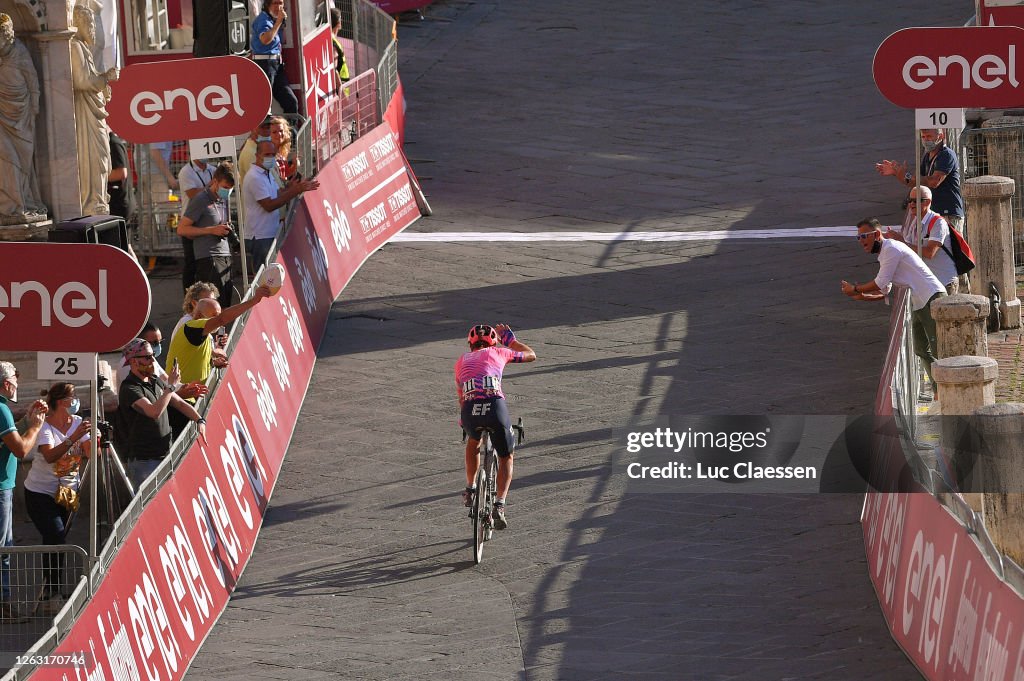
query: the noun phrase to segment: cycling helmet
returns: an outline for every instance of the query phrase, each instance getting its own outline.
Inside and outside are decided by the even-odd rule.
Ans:
[[[468,343],[472,346],[482,343],[488,346],[495,346],[498,342],[498,335],[494,328],[489,325],[481,324],[471,328],[468,335]]]

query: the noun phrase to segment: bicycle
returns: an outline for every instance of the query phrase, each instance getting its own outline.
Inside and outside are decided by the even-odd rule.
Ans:
[[[480,433],[478,448],[480,463],[475,480],[476,487],[469,513],[472,523],[474,564],[480,564],[483,556],[484,543],[492,539],[494,528],[492,514],[496,497],[497,475],[497,456],[491,440],[492,429],[482,429]],[[516,446],[525,441],[525,431],[521,417],[512,428],[516,433]],[[467,436],[464,431],[463,440]]]

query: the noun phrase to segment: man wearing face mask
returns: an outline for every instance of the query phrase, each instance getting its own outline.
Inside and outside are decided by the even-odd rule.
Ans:
[[[937,340],[936,325],[931,313],[931,306],[934,301],[946,296],[946,289],[917,253],[903,242],[885,238],[879,221],[873,217],[857,223],[857,239],[865,252],[876,254],[880,265],[878,274],[875,279],[866,283],[851,283],[845,280],[841,281],[842,292],[853,299],[872,301],[883,300],[893,284],[908,287],[911,294],[913,323],[912,328],[915,354],[921,359],[928,374],[932,376],[931,365],[937,358]],[[933,396],[937,387],[933,378]]]
[[[231,251],[228,236],[232,229],[229,224],[229,197],[235,185],[234,167],[230,161],[223,161],[215,168],[210,184],[191,199],[177,227],[178,235],[192,240],[195,258],[197,280],[209,282],[217,286],[220,292],[221,306],[230,307],[233,289],[231,283]]]
[[[946,145],[945,136],[943,129],[921,129],[920,134],[924,152],[920,165],[921,185],[930,188],[932,192],[932,210],[942,216],[950,226],[954,228],[967,238],[967,234],[964,227],[964,203],[961,192],[961,181],[958,160],[954,151]],[[892,176],[908,187],[916,186],[916,177],[909,171],[907,162],[899,163],[887,159],[876,165],[876,169],[882,176]]]
[[[244,186],[244,179],[249,170],[256,160],[257,143],[271,140],[271,123],[274,116],[268,115],[257,128],[252,131],[246,140],[238,154],[238,160],[239,180]]]
[[[13,546],[13,493],[17,471],[17,460],[25,457],[35,445],[48,408],[45,402],[37,400],[30,408],[24,420],[25,431],[19,432],[8,403],[17,401],[19,373],[11,362],[0,361],[0,546]],[[10,554],[2,554],[0,558],[0,622],[22,621],[10,602],[11,597],[10,576]]]
[[[254,271],[266,262],[272,243],[277,236],[281,225],[281,216],[278,210],[294,198],[307,191],[319,189],[319,182],[312,180],[292,180],[284,189],[280,188],[275,178],[277,172],[276,145],[269,141],[257,144],[256,163],[248,171],[243,186],[243,202],[246,219],[246,249],[252,259]]]

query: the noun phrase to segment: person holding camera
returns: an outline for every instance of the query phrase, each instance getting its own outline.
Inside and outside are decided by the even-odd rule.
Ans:
[[[80,404],[73,383],[57,382],[44,394],[49,410],[37,440],[38,452],[24,482],[24,493],[27,512],[34,525],[39,531],[44,545],[65,545],[68,520],[72,512],[77,509],[81,462],[90,455],[90,422],[78,415]],[[63,584],[62,573],[64,554],[43,554],[44,587],[40,599],[40,607],[43,614],[55,614],[65,602],[61,587],[71,588],[69,584]]]
[[[217,286],[220,292],[219,301],[222,307],[230,307],[233,289],[231,282],[231,246],[238,243],[238,238],[229,220],[229,199],[236,182],[234,167],[230,161],[222,161],[216,168],[208,185],[190,200],[184,214],[177,227],[177,235],[191,239],[195,256],[196,280],[209,282]]]

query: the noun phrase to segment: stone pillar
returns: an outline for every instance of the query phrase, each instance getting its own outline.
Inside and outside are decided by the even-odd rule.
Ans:
[[[993,282],[998,289],[1002,300],[1000,307],[1002,318],[1001,328],[1018,328],[1021,321],[1020,302],[1017,298],[1014,265],[1012,229],[1012,208],[1011,201],[1014,191],[1014,181],[1008,177],[996,176],[984,176],[965,180],[962,190],[967,210],[967,220],[971,227],[971,244],[978,266],[970,272],[971,290],[976,293],[988,295],[989,283]]]
[[[1021,139],[1024,116],[1000,116],[984,121],[981,125],[983,138],[985,142],[985,153],[989,175],[1009,177],[1015,181],[1016,186],[1024,186],[1024,146]],[[1024,222],[1019,215],[1012,218],[1012,232],[1014,243],[1019,245],[1024,239]],[[984,290],[971,288],[976,293],[988,296],[987,283]],[[975,241],[969,240],[973,250]]]
[[[995,388],[998,375],[998,364],[996,360],[981,356],[956,356],[939,359],[932,364],[933,376],[939,387],[941,406],[942,445],[948,459],[957,484],[969,490],[976,476],[972,478],[972,469],[976,464],[976,450],[970,441],[969,418],[979,409],[995,402]],[[981,494],[966,492],[962,495],[974,511],[981,514],[983,508]]]
[[[1024,117],[1018,116],[1000,116],[983,122],[981,126],[985,143],[988,174],[1009,177],[1013,179],[1018,183],[1024,181],[1024,151],[1021,147],[1020,142],[1021,126],[1024,126]]]
[[[965,355],[987,357],[988,351],[986,321],[990,311],[989,299],[981,295],[958,294],[934,301],[931,307],[931,313],[937,324],[938,358],[954,357]]]
[[[983,407],[976,412],[974,419],[978,445],[977,466],[983,494],[983,514],[985,526],[997,548],[1019,564],[1024,564],[1024,468],[1019,464],[1024,458],[1024,404],[1000,403]]]
[[[76,30],[70,30],[56,30],[33,34],[39,45],[42,59],[41,88],[41,122],[44,128],[43,144],[36,147],[37,168],[40,174],[40,190],[56,222],[83,214],[78,186],[78,163],[76,129],[74,123],[74,93],[72,85],[70,41]]]

